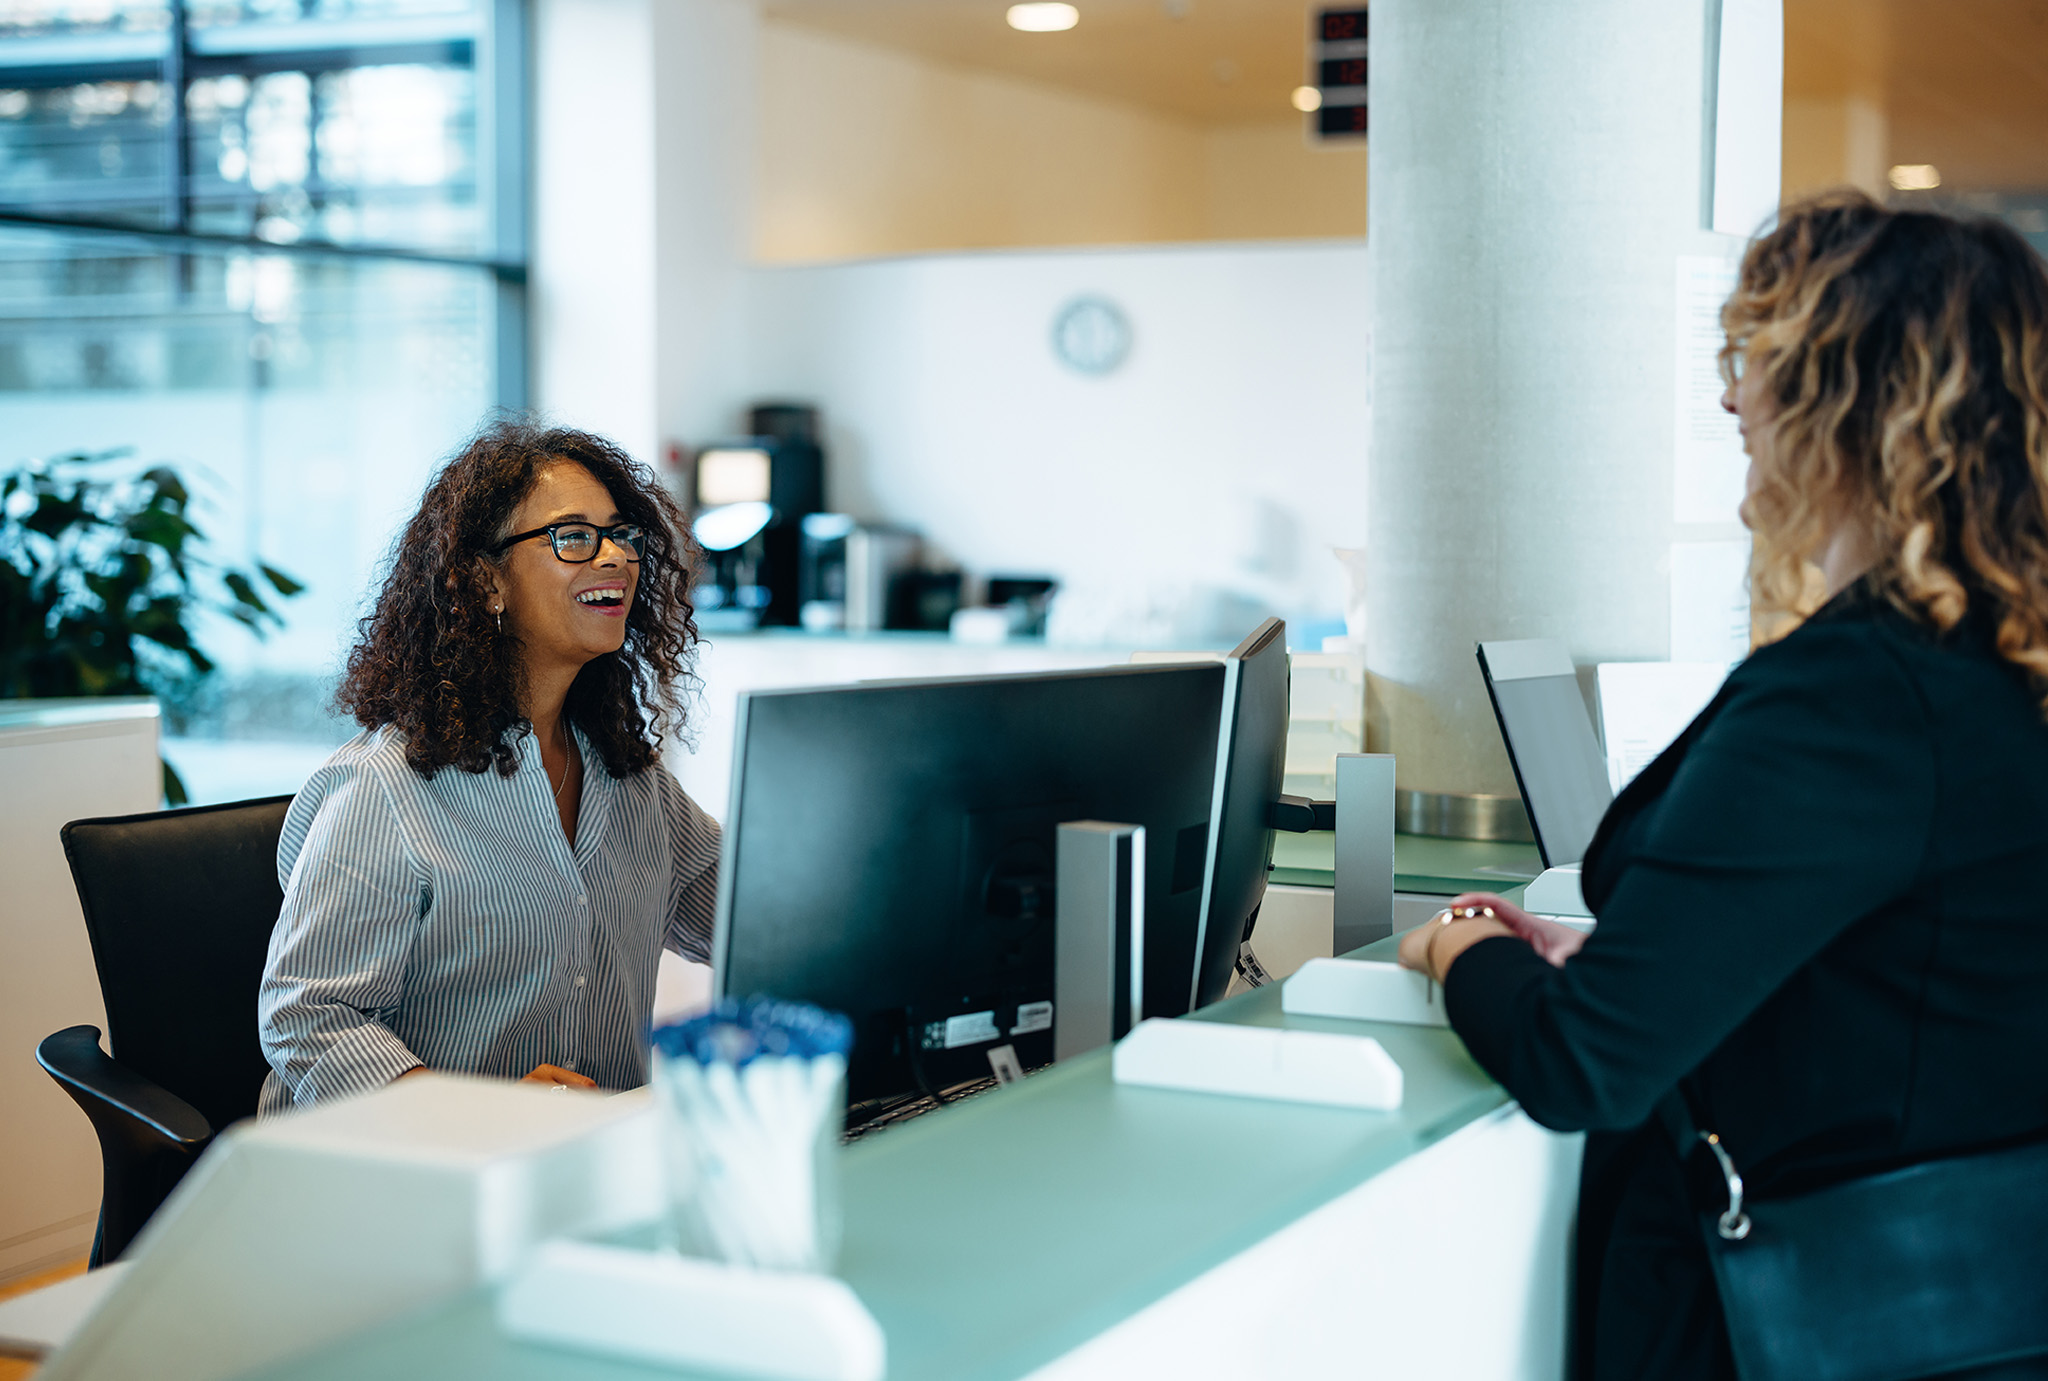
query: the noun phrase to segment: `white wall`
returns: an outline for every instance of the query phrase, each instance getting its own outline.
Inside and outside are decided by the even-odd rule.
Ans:
[[[533,209],[529,301],[534,401],[564,423],[604,432],[641,457],[654,455],[660,443],[655,369],[655,137],[652,63],[639,60],[648,51],[652,21],[647,0],[544,0],[534,6]]]
[[[543,0],[535,6],[534,225],[530,295],[535,403],[558,421],[608,434],[640,458],[657,459],[667,441],[724,431],[736,398],[751,193],[757,14],[749,0]]]
[[[1334,614],[1342,607],[1343,577],[1328,548],[1363,540],[1370,409],[1366,248],[1343,241],[951,255],[754,271],[748,379],[755,391],[818,402],[830,426],[832,506],[913,525],[970,571],[1048,571],[1094,601],[1206,587],[1236,592],[1283,615]],[[1105,377],[1084,377],[1060,365],[1050,347],[1050,325],[1062,304],[1084,291],[1117,301],[1133,324],[1135,346],[1122,368]],[[1198,632],[1183,618],[1166,638]]]

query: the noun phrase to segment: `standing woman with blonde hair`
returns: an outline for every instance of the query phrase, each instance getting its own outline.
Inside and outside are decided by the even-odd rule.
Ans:
[[[1756,537],[1754,604],[1779,636],[1740,664],[1699,718],[1619,795],[1585,857],[1582,880],[1599,925],[1586,937],[1476,894],[1403,939],[1402,960],[1442,980],[1452,1023],[1475,1058],[1544,1126],[1588,1132],[1578,1235],[1576,1369],[1596,1378],[2042,1376],[2048,1364],[2048,1232],[2048,1089],[2048,451],[2048,280],[2038,255],[2003,225],[1886,210],[1858,194],[1835,194],[1792,209],[1749,249],[1724,316],[1728,394],[1752,460],[1743,515]],[[1759,1262],[1786,1266],[1759,1289]]]

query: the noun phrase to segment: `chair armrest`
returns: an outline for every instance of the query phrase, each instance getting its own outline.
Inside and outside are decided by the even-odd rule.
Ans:
[[[37,1047],[37,1062],[91,1114],[95,1105],[121,1115],[174,1147],[196,1154],[216,1133],[204,1115],[176,1095],[116,1061],[99,1047],[100,1029],[86,1024],[63,1029],[45,1038]]]

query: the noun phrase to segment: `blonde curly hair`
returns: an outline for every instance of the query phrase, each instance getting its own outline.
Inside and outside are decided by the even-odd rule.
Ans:
[[[1793,206],[1745,254],[1736,291],[1723,309],[1722,375],[1762,371],[1765,396],[1776,404],[1774,443],[1759,462],[1741,515],[1757,537],[1751,589],[1759,625],[1781,635],[1814,610],[1820,591],[1813,564],[1842,522],[1860,525],[1879,559],[1866,578],[1901,611],[1944,632],[1955,627],[1975,601],[1990,614],[1999,654],[2024,669],[2048,710],[2048,271],[2021,236],[1999,222],[1887,210],[1860,193],[1838,191]]]

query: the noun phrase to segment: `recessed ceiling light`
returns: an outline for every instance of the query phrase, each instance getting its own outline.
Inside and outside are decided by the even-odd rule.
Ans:
[[[1007,23],[1014,29],[1026,32],[1056,32],[1074,28],[1078,22],[1079,15],[1076,6],[1057,0],[1032,0],[1026,3],[1013,4],[1007,11]]]
[[[1918,165],[1897,165],[1890,169],[1889,180],[1892,187],[1898,190],[1930,190],[1941,186],[1941,179],[1938,169],[1933,165],[1922,164]]]
[[[1295,88],[1290,98],[1295,109],[1304,113],[1311,113],[1319,110],[1322,104],[1322,96],[1319,88],[1304,85]]]

